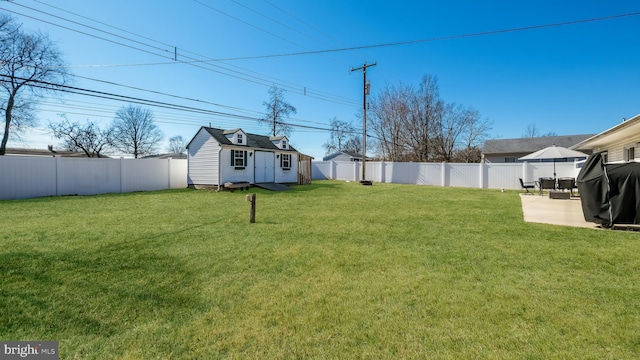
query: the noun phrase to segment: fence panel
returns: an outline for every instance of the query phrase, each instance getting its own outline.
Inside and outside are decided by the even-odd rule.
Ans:
[[[334,162],[334,177],[337,179],[352,181],[357,181],[356,172],[358,171],[357,162],[345,162],[339,161],[341,162]]]
[[[32,198],[33,197],[53,196],[57,195],[56,176],[56,159],[52,157],[10,156],[0,156],[0,200]]]
[[[312,180],[325,180],[331,178],[331,171],[332,161],[312,161]]]
[[[13,156],[0,156],[0,200],[17,199],[59,195],[94,195],[94,194],[157,190],[173,188],[187,188],[187,160],[181,159],[103,159]]]
[[[122,192],[149,191],[160,190],[169,188],[169,162],[165,161],[159,162],[154,159],[141,159],[134,161],[122,161]]]
[[[518,178],[523,178],[524,181],[528,181],[523,176],[523,166],[527,166],[520,163],[485,163],[485,174],[486,172],[485,183],[487,188],[504,189],[520,189],[521,187]]]
[[[527,182],[537,180],[541,177],[548,177],[553,176],[553,162],[519,163],[474,163],[470,164],[444,163],[367,162],[367,174],[368,180],[393,183],[462,187],[504,189],[521,189],[518,177]],[[313,162],[314,169],[313,180],[330,179],[353,181],[360,180],[360,162],[328,162]],[[579,170],[575,163],[567,162],[555,163],[557,177],[577,177]]]
[[[448,183],[445,185],[455,187],[480,187],[480,174],[481,164],[477,163],[473,164],[466,164],[448,163],[444,165],[448,171],[447,177]]]
[[[188,184],[187,182],[188,172],[188,161],[180,159],[168,159],[170,164],[169,175],[170,179],[169,188],[172,189],[178,189],[187,188]]]
[[[120,160],[116,159],[64,158],[55,158],[58,167],[57,174],[58,172],[57,180],[58,188],[57,195],[89,195],[105,193],[112,193],[121,192],[120,181],[121,170],[120,169]]]

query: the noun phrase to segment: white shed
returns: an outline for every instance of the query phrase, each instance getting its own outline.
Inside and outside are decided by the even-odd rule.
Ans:
[[[299,152],[290,146],[288,138],[284,136],[272,137],[247,133],[240,129],[224,130],[202,126],[187,146],[188,154],[188,186],[194,188],[209,188],[215,186],[222,186],[228,182],[247,182],[251,184],[262,183],[298,183],[298,176]]]

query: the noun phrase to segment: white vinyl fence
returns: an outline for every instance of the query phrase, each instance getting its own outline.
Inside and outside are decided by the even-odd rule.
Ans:
[[[521,189],[518,178],[522,178],[526,182],[537,180],[542,177],[554,177],[554,164],[550,162],[496,163],[423,163],[385,162],[366,162],[366,180],[378,182],[425,185],[477,188],[510,189]],[[362,164],[359,162],[313,161],[313,180],[328,179],[350,181],[361,181]],[[567,162],[556,162],[555,169],[557,178],[568,177],[576,178],[579,171],[579,163]]]
[[[0,156],[0,200],[29,198],[46,196],[69,195],[90,195],[106,193],[121,193],[183,188],[187,188],[187,160],[183,159],[106,159],[21,156]]]

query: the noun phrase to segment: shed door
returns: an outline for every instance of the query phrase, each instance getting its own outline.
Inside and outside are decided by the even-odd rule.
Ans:
[[[255,183],[271,183],[275,181],[275,155],[273,152],[255,151]]]

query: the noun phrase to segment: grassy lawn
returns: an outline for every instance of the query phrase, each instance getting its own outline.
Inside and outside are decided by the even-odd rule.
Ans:
[[[248,359],[285,358],[372,359],[420,358],[443,359],[631,359],[640,357],[640,233],[596,230],[524,223],[518,192],[384,184],[365,187],[355,183],[321,181],[286,192],[274,193],[257,189],[257,224],[249,224],[249,204],[244,199],[247,192],[223,193],[189,190],[79,197],[46,198],[0,202],[0,340],[59,340],[61,359]]]

